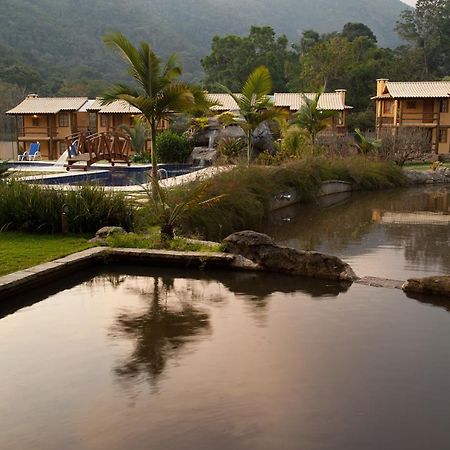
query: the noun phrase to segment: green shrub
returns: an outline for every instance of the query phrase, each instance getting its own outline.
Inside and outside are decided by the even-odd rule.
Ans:
[[[220,245],[211,245],[200,243],[202,242],[191,241],[181,237],[176,237],[172,240],[166,240],[162,239],[158,227],[153,227],[145,233],[135,234],[137,233],[130,233],[126,234],[122,233],[116,233],[107,238],[107,243],[110,247],[125,248],[167,249],[169,250],[184,251],[217,252],[221,251]]]
[[[69,231],[75,233],[93,233],[103,226],[121,226],[127,229],[133,228],[134,208],[125,198],[123,194],[110,192],[101,187],[93,186],[83,186],[74,190],[64,191],[54,188],[35,186],[14,180],[0,184],[0,228],[4,229],[37,232],[47,232],[56,233],[62,231],[62,212],[66,213],[68,221]]]
[[[236,163],[242,161],[244,158],[247,145],[244,139],[238,138],[227,137],[222,139],[218,142],[217,149],[217,154],[220,161],[224,163]]]
[[[184,163],[192,150],[191,145],[186,137],[178,135],[172,131],[168,130],[159,135],[156,140],[156,149],[158,157],[158,161],[162,163]]]
[[[189,212],[180,225],[182,230],[188,234],[194,234],[215,240],[224,238],[230,233],[248,228],[260,228],[268,219],[271,204],[275,196],[286,191],[295,190],[303,202],[312,200],[317,194],[323,181],[332,180],[347,181],[353,183],[357,189],[378,189],[406,185],[406,178],[396,164],[362,158],[337,159],[315,158],[311,157],[277,166],[260,166],[240,167],[217,175],[208,181],[208,187],[205,191],[204,198],[209,198],[222,194],[227,194],[219,202],[205,209],[199,208]],[[190,191],[182,187],[169,192],[174,203],[183,201]],[[151,211],[143,209],[142,213],[147,214],[147,223],[157,223],[151,217]]]

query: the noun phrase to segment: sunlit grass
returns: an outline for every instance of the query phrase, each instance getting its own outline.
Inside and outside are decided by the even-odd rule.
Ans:
[[[93,246],[84,237],[76,236],[45,235],[37,234],[31,234],[16,232],[0,232],[0,275],[4,275],[16,271],[22,270],[38,264],[50,261],[88,248]]]

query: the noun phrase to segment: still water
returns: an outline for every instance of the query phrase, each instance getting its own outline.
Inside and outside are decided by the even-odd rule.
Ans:
[[[408,299],[401,291],[356,285],[349,288],[333,283],[272,274],[182,271],[171,269],[143,269],[121,266],[103,271],[80,273],[75,278],[33,293],[0,310],[0,448],[10,450],[117,450],[290,449],[313,450],[448,449],[450,441],[450,302]]]
[[[319,204],[298,205],[283,209],[274,214],[270,224],[264,231],[276,239],[278,243],[299,249],[320,251],[337,255],[350,264],[358,276],[375,276],[403,280],[416,276],[428,276],[438,274],[448,274],[450,270],[450,189],[448,185],[389,191],[368,192],[331,196],[321,199]]]

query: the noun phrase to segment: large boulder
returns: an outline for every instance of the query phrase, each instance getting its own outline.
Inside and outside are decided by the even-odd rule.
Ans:
[[[267,151],[273,155],[275,151],[274,142],[272,134],[270,128],[266,122],[263,122],[257,127],[253,133],[253,145],[254,149],[258,152],[262,152]]]
[[[127,232],[121,227],[117,226],[106,226],[101,228],[96,232],[96,233],[94,237],[89,242],[93,243],[97,243],[101,245],[105,244],[106,242],[106,238],[114,234],[123,234]]]
[[[422,278],[413,278],[409,279],[403,284],[402,288],[405,292],[416,293],[421,293],[439,295],[450,297],[450,275],[446,275],[444,276],[434,276]]]
[[[273,239],[264,234],[248,230],[235,233],[227,237],[223,242],[225,251],[234,254],[241,255],[248,259],[256,263],[261,267],[267,270],[283,272],[317,278],[350,281],[357,279],[357,277],[350,266],[339,258],[334,256],[317,252],[307,251],[300,251],[287,247],[278,246]]]
[[[205,147],[195,147],[187,160],[188,163],[199,166],[208,166],[213,164],[217,158],[217,153],[216,149]]]
[[[226,127],[219,130],[216,141],[219,142],[220,140],[227,139],[246,139],[246,135],[244,131],[240,126],[236,125],[231,125]]]

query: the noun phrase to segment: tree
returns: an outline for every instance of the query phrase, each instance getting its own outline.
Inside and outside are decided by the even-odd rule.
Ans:
[[[276,38],[274,30],[270,27],[260,27],[252,26],[248,36],[242,37],[234,35],[230,35],[223,37],[215,36],[212,42],[211,53],[200,61],[206,73],[205,83],[211,90],[218,84],[226,85],[232,91],[237,92],[245,82],[249,73],[257,67],[263,65],[267,67],[272,75],[274,90],[282,91],[286,89],[290,69],[294,65],[297,58],[295,52],[288,49],[288,39],[283,35]]]
[[[128,65],[128,72],[134,82],[133,86],[122,84],[114,85],[105,92],[102,98],[102,104],[108,104],[118,100],[124,101],[140,110],[148,122],[151,134],[152,182],[154,186],[158,184],[157,177],[157,155],[155,147],[158,125],[169,111],[188,111],[195,106],[203,105],[206,109],[209,105],[202,90],[187,83],[179,80],[182,70],[175,54],[171,54],[164,66],[161,60],[152,49],[148,43],[142,41],[139,47],[134,47],[130,41],[122,34],[117,32],[105,35],[104,41],[107,46],[118,52]]]
[[[241,125],[247,135],[248,144],[247,145],[247,161],[249,165],[253,155],[253,133],[259,125],[268,120],[279,118],[283,118],[285,115],[284,111],[275,108],[269,96],[272,90],[272,80],[268,68],[264,66],[259,66],[248,77],[244,85],[240,94],[234,94],[226,86],[222,86],[222,89],[232,96],[239,108],[240,114],[244,121]]]
[[[311,99],[303,95],[304,102],[297,114],[295,122],[298,126],[306,131],[310,140],[310,143],[314,151],[316,143],[316,139],[319,132],[323,130],[327,127],[329,119],[336,115],[335,111],[319,109],[318,105],[320,98],[324,91],[322,87],[316,95]]]
[[[365,155],[365,156],[374,152],[381,147],[382,143],[381,139],[374,139],[368,138],[363,134],[359,128],[355,128],[355,145],[358,150],[360,154]]]
[[[376,43],[377,39],[375,35],[371,29],[366,25],[362,23],[354,23],[350,22],[345,24],[341,33],[342,36],[346,38],[351,42],[355,40],[356,38],[361,37],[366,37],[372,41]]]
[[[317,89],[320,86],[327,85],[331,83],[338,84],[340,80],[346,76],[350,70],[354,59],[352,45],[347,39],[340,36],[333,36],[332,38],[318,43],[309,49],[301,58],[300,65],[301,63],[300,78],[308,81],[310,87]]]
[[[397,23],[396,31],[404,39],[410,42],[418,49],[420,49],[423,55],[423,61],[426,74],[434,74],[443,76],[447,75],[450,70],[450,0],[418,0],[414,10],[405,10],[401,15],[400,19]]]
[[[131,127],[127,125],[123,124],[118,127],[122,130],[130,137],[131,147],[133,151],[136,155],[141,155],[145,152],[146,148],[146,143],[149,133],[148,125],[146,123],[143,118],[138,116],[133,119],[133,124]]]

